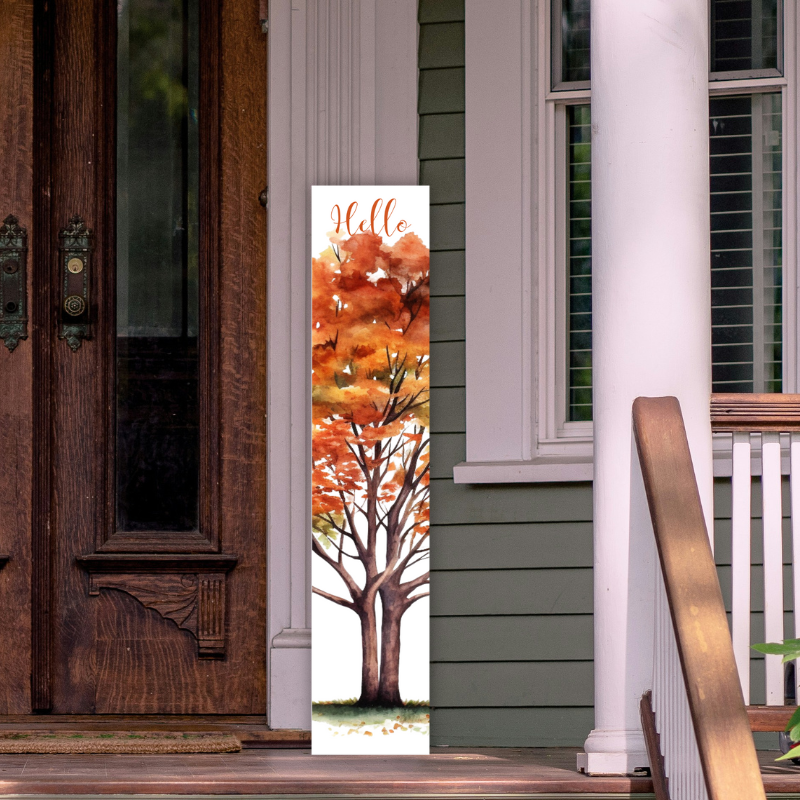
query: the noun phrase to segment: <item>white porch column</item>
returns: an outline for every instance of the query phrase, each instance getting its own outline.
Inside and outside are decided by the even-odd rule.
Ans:
[[[681,403],[704,507],[710,518],[712,495],[712,456],[709,418],[710,358],[709,176],[708,153],[708,0],[593,0],[591,8],[593,271],[595,727],[585,744],[586,755],[579,757],[579,767],[594,774],[623,774],[648,765],[637,708],[642,694],[652,683],[654,544],[640,505],[631,514],[631,404],[637,396],[677,395]]]

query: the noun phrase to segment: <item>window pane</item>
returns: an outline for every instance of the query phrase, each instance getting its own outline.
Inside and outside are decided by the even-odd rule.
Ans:
[[[199,94],[199,0],[120,0],[118,7],[117,194],[117,450],[117,527],[124,531],[159,530],[196,530],[198,522],[199,451],[198,396],[198,233],[199,147],[197,114]]]
[[[587,421],[592,419],[591,250],[591,180],[590,105],[574,105],[567,108],[568,201],[567,206],[568,310],[567,420],[572,421]]]
[[[776,93],[714,98],[710,101],[711,248],[712,312],[712,364],[713,390],[717,392],[780,392],[782,384],[782,297],[782,209],[781,94]]]
[[[560,64],[555,63],[553,83],[576,82],[585,82],[590,80],[590,33],[589,18],[590,0],[554,0],[553,7],[554,34],[557,40],[553,42],[553,53],[560,56]]]
[[[710,117],[712,356],[713,391],[719,392],[782,392],[782,118],[780,93],[710,98]],[[591,420],[592,382],[590,118],[589,105],[567,107],[567,303],[567,421]]]
[[[749,73],[760,70],[780,70],[779,55],[779,0],[711,0],[711,73],[739,71]]]

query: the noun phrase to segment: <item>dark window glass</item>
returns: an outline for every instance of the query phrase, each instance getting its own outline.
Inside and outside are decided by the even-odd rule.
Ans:
[[[567,106],[568,207],[567,212],[568,305],[568,357],[567,404],[569,421],[586,421],[592,419],[592,349],[591,246],[591,132],[590,109],[588,105]]]
[[[198,527],[199,441],[198,406],[198,233],[199,146],[198,135],[199,31],[198,0],[120,0],[118,7],[117,216],[117,407],[116,424],[117,528],[124,531],[158,530],[187,531]]]
[[[590,31],[589,18],[590,0],[555,0],[553,7],[553,22],[555,39],[553,43],[554,61],[553,84],[564,83],[588,82],[590,78]]]
[[[780,11],[779,0],[711,0],[711,60],[710,69],[712,73],[776,71],[781,70],[779,47],[779,17]]]
[[[780,392],[782,387],[782,196],[781,94],[771,93],[712,98],[710,102],[711,248],[712,310],[712,364],[713,390],[719,392]]]

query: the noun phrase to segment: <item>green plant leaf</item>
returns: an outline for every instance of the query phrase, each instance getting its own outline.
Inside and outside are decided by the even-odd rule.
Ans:
[[[795,758],[800,758],[800,745],[798,745],[789,750],[786,754],[782,754],[782,755],[775,759],[775,761],[780,761],[789,760]]]
[[[781,643],[764,643],[751,645],[751,648],[761,653],[785,656],[784,661],[791,660],[800,657],[800,641],[796,640],[787,640]]]
[[[800,723],[800,706],[794,712],[791,717],[786,727],[785,731],[793,731]],[[792,736],[793,741],[800,739],[800,735],[797,737]]]

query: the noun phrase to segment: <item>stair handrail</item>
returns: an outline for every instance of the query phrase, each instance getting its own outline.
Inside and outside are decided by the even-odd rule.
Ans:
[[[759,800],[765,797],[757,756],[740,686],[721,590],[713,557],[679,402],[675,397],[640,398],[633,403],[633,429],[685,688],[701,766],[709,800]]]

